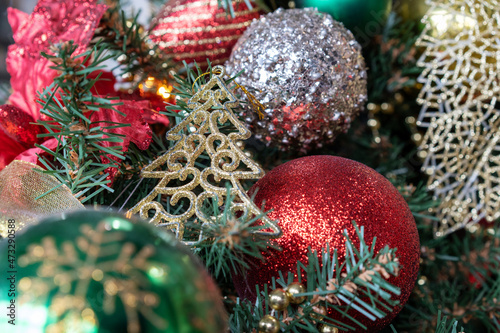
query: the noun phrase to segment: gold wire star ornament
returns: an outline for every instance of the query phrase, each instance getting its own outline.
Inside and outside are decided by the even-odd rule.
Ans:
[[[490,221],[500,218],[500,119],[497,112],[486,112],[462,110],[459,109],[440,117],[431,124],[424,138],[422,146],[428,153],[423,166],[424,170],[429,174],[428,187],[440,201],[437,214],[438,220],[435,225],[434,230],[436,236],[443,236],[463,227],[472,225],[483,219]]]
[[[499,162],[498,133],[499,127],[497,97],[500,93],[500,2],[496,0],[455,0],[439,1],[426,1],[431,6],[424,19],[426,26],[416,45],[426,47],[418,65],[424,68],[419,80],[423,85],[418,100],[422,107],[417,124],[428,129],[420,148],[426,157],[422,168],[429,176],[428,188],[440,202],[437,212],[439,221],[435,226],[435,236],[441,236],[484,219],[491,221],[499,217],[500,201],[497,194],[500,189],[498,174]]]
[[[231,211],[247,216],[261,216],[262,212],[247,195],[240,182],[241,180],[258,179],[264,175],[264,171],[238,147],[237,142],[247,139],[251,136],[250,132],[234,115],[231,108],[237,106],[239,102],[224,82],[225,69],[221,66],[214,66],[211,79],[188,101],[188,105],[193,111],[167,133],[167,139],[176,142],[168,151],[142,170],[141,176],[145,178],[159,178],[160,182],[151,192],[131,209],[131,213],[139,213],[142,217],[147,219],[152,215],[150,222],[173,230],[181,241],[184,237],[184,226],[187,220],[196,216],[204,225],[214,223],[216,216],[207,216],[205,201],[215,199],[219,206],[223,205],[224,199],[228,194],[226,183],[230,185],[229,194],[235,197],[231,204]],[[255,233],[270,238],[280,237],[281,231],[275,222],[264,216],[260,220],[273,231]],[[210,157],[210,167],[203,168],[196,162],[204,151]],[[232,126],[236,130],[226,135],[220,132],[219,126]],[[161,196],[165,196],[167,205],[173,208],[168,213],[159,201]],[[184,241],[192,245],[195,241]],[[166,164],[166,170],[159,169]],[[198,240],[202,239],[201,231]]]
[[[432,119],[451,110],[464,107],[471,110],[488,109],[495,107],[492,97],[500,95],[500,2],[496,0],[461,0],[429,1],[430,8],[423,20],[426,24],[423,32],[417,41],[417,45],[425,48],[424,52],[418,62],[423,71],[418,80],[423,85],[417,101],[423,106],[418,120],[421,126],[428,127]]]

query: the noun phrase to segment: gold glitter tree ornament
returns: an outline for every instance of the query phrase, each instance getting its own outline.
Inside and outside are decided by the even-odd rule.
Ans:
[[[263,213],[247,195],[239,181],[250,179],[259,179],[264,175],[264,171],[238,147],[237,142],[247,139],[252,135],[232,112],[231,107],[237,106],[239,102],[224,82],[225,69],[221,66],[214,66],[210,80],[188,101],[188,105],[193,111],[184,119],[167,133],[167,140],[177,141],[168,151],[142,170],[141,176],[145,178],[157,178],[161,179],[157,186],[129,211],[134,214],[138,213],[144,218],[148,219],[151,213],[155,213],[149,222],[174,230],[180,240],[184,240],[184,223],[195,215],[204,225],[213,223],[217,217],[206,215],[204,207],[206,200],[215,199],[221,207],[228,192],[225,184],[230,183],[230,195],[235,196],[230,210],[246,215],[257,216]],[[273,238],[281,236],[281,231],[275,222],[264,216],[260,220],[273,231],[255,233],[262,236]],[[167,212],[158,200],[161,195],[168,196],[167,202],[172,208],[181,203],[181,211]],[[210,167],[200,169],[197,160],[204,151],[210,157]],[[219,131],[219,126],[231,126],[237,129],[226,135]],[[158,169],[165,164],[167,165],[167,171]],[[195,241],[184,241],[192,245]],[[201,231],[198,240],[202,239]]]
[[[470,110],[491,109],[495,107],[496,97],[500,95],[500,40],[498,36],[500,32],[500,2],[496,0],[426,0],[431,7],[423,19],[426,25],[421,35],[417,41],[417,45],[425,48],[424,52],[418,62],[423,71],[418,80],[423,85],[417,101],[423,106],[417,124],[424,127],[428,127],[434,117],[458,108],[466,108]]]

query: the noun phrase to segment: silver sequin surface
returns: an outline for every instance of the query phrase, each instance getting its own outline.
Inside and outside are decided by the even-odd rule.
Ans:
[[[312,8],[300,9],[278,10],[254,21],[237,43],[226,65],[229,74],[234,75],[244,69],[244,73],[237,78],[237,82],[248,89],[265,106],[264,119],[260,120],[255,112],[249,107],[244,110],[245,121],[257,138],[269,144],[274,144],[283,149],[291,148],[305,151],[332,142],[339,133],[347,130],[353,118],[357,116],[362,109],[367,97],[365,62],[361,54],[361,47],[355,40],[351,32],[329,15],[321,13]]]

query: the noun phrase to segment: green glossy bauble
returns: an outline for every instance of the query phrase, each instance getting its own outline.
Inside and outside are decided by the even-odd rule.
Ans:
[[[392,4],[392,0],[295,0],[296,8],[315,7],[320,11],[330,14],[336,20],[343,23],[347,28],[353,32],[356,37],[364,38],[368,37],[370,38],[377,34],[381,33],[380,27],[384,25],[391,10]]]
[[[394,11],[405,21],[420,22],[423,17],[430,7],[425,1],[417,0],[397,0],[394,4]],[[422,23],[421,26],[425,26]]]
[[[190,251],[169,234],[142,221],[128,220],[120,214],[87,210],[47,219],[18,233],[15,238],[0,241],[0,256],[5,259],[9,255],[16,257],[14,261],[0,260],[0,271],[8,274],[9,280],[4,275],[0,281],[0,307],[7,310],[15,326],[5,320],[0,321],[0,332],[12,332],[13,326],[21,332],[140,333],[224,333],[226,326],[226,316],[219,291],[208,274]]]

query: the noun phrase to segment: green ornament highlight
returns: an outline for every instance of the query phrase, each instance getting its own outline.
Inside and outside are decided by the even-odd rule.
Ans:
[[[425,1],[419,0],[398,0],[394,5],[394,11],[406,22],[410,21],[419,23],[423,17],[430,7]],[[420,23],[419,25],[423,28],[426,24]]]
[[[392,8],[392,0],[295,0],[296,8],[316,7],[318,11],[328,13],[336,20],[343,23],[357,37],[363,38],[372,37],[377,34],[381,33],[380,27],[384,25]]]
[[[1,260],[0,271],[10,275],[11,279],[1,278],[0,285],[0,307],[13,315],[0,321],[0,332],[46,332],[111,333],[220,333],[226,330],[226,316],[219,291],[204,268],[190,252],[171,235],[142,221],[131,221],[116,213],[93,211],[81,211],[47,219],[18,233],[15,238],[0,241],[0,257],[7,258],[9,253],[15,260],[9,261]],[[13,320],[14,326],[7,320]]]

